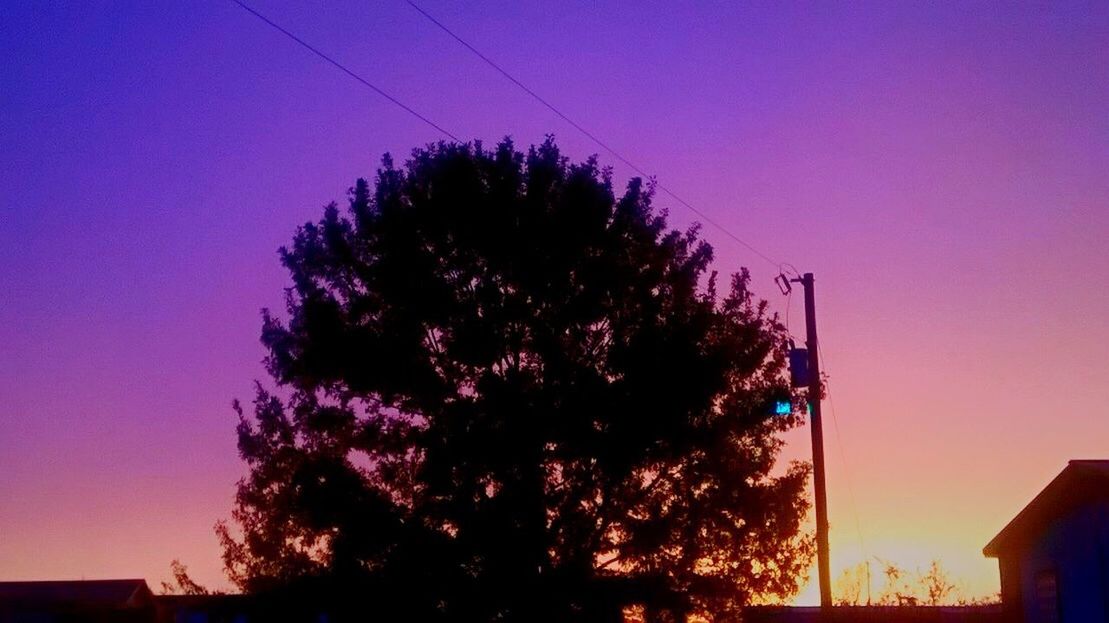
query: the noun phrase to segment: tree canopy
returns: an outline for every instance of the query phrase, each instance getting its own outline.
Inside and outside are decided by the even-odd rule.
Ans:
[[[414,620],[491,621],[619,620],[623,608],[636,605],[652,620],[678,620],[691,613],[722,616],[751,600],[794,594],[812,558],[811,540],[800,530],[806,511],[807,464],[776,467],[782,433],[800,420],[774,415],[773,402],[790,394],[783,374],[786,334],[775,316],[750,293],[745,269],[718,291],[710,247],[695,229],[674,232],[652,205],[653,185],[634,178],[617,197],[610,173],[594,159],[571,164],[552,139],[523,153],[507,139],[495,147],[443,143],[416,150],[401,169],[386,155],[373,183],[357,180],[344,210],[328,204],[321,220],[303,225],[280,256],[292,279],[284,318],[264,311],[262,337],[274,386],[259,385],[251,415],[239,406],[238,446],[250,472],[239,484],[232,522],[219,525],[228,575],[244,590],[261,591],[296,585],[356,590],[383,618],[392,613]]]

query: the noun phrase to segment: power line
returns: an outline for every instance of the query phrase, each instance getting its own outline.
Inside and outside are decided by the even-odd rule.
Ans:
[[[352,78],[438,131],[457,142],[463,142],[458,137],[410,107],[334,59],[268,18],[240,0],[231,0],[262,21],[345,73]]]
[[[864,561],[869,559],[863,536],[859,514],[856,505],[853,482],[850,466],[847,460],[843,444],[831,390],[831,383],[827,382],[825,386],[831,411],[832,419],[841,460],[843,465],[848,492],[848,499],[850,504],[860,548]],[[821,361],[821,367],[826,370],[826,362],[823,356],[823,347],[818,343],[818,356]],[[868,603],[870,589],[868,577]]]
[[[454,39],[526,93],[638,174],[646,178],[653,177],[593,133],[575,121],[476,48],[456,34],[450,29],[411,0],[406,0],[412,7]],[[655,186],[705,221],[773,266],[780,266],[777,262],[738,236],[656,180]]]
[[[651,178],[650,174],[532,90],[413,2],[408,0],[411,6],[461,44],[559,117],[641,176]],[[240,0],[231,0],[257,18],[395,105],[454,141],[463,142],[460,138],[347,67],[343,64]],[[655,186],[706,222],[772,265],[776,267],[780,264],[731,231],[667,187],[656,180]]]

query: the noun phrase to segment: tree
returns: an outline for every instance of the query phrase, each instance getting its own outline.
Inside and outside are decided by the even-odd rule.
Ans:
[[[805,463],[775,470],[781,432],[799,423],[799,418],[772,416],[774,401],[790,395],[783,374],[786,335],[779,321],[749,292],[747,271],[734,275],[725,294],[708,271],[713,252],[696,230],[673,232],[652,206],[653,186],[634,178],[617,199],[609,170],[599,169],[595,158],[571,165],[551,139],[523,154],[508,139],[490,151],[480,144],[437,144],[415,152],[402,170],[386,154],[373,186],[361,178],[351,190],[346,214],[329,204],[319,222],[304,224],[280,256],[293,281],[287,293],[287,320],[264,311],[262,338],[275,391],[259,385],[251,416],[237,404],[239,449],[250,473],[239,485],[232,523],[218,525],[229,577],[245,591],[308,585],[333,595],[373,593],[374,612],[417,620],[514,621],[619,620],[621,608],[638,603],[652,620],[679,619],[690,613],[727,614],[752,598],[794,594],[812,557],[811,541],[800,529],[807,510]]]
[[[212,591],[194,581],[189,575],[186,565],[182,564],[179,559],[175,559],[170,562],[171,573],[173,577],[173,582],[161,581],[162,593],[168,595],[180,594],[181,595],[200,595],[221,594],[217,591]]]

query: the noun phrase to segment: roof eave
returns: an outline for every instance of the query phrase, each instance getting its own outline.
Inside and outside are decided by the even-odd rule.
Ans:
[[[1048,499],[1057,494],[1056,488],[1064,486],[1066,480],[1085,477],[1103,478],[1109,475],[1109,461],[1097,460],[1071,460],[1063,470],[1058,474],[1019,512],[1006,525],[982,550],[984,556],[992,558],[1001,558],[1006,550],[1011,548],[1018,537],[1023,526],[1033,519],[1040,506],[1046,504]]]

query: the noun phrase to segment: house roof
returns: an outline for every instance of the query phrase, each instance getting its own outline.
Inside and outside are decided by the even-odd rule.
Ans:
[[[115,580],[46,581],[30,581],[0,582],[0,604],[74,605],[94,607],[121,608],[139,607],[153,603],[153,595],[143,579],[119,579]]]
[[[1109,460],[1071,460],[1063,470],[982,549],[986,557],[998,557],[1035,535],[1048,521],[1066,512],[1078,504],[1094,499],[1109,499]]]

